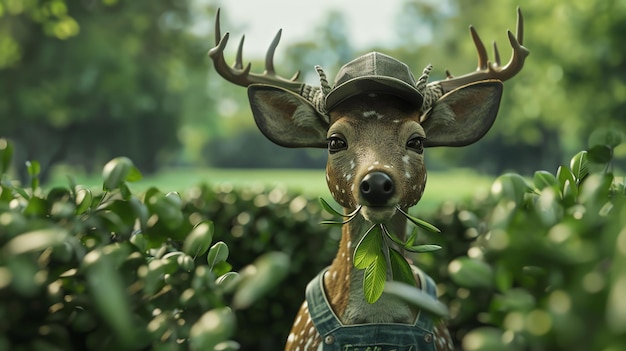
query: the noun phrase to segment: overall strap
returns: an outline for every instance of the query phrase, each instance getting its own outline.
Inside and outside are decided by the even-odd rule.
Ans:
[[[323,281],[323,277],[328,269],[327,267],[317,275],[306,287],[306,298],[308,310],[315,327],[320,335],[324,336],[342,327],[341,322],[332,310],[324,292]]]
[[[433,279],[428,275],[420,269],[415,266],[411,266],[414,273],[419,279],[421,283],[421,289],[425,292],[436,301],[437,299],[437,291],[436,285]],[[415,325],[426,330],[431,331],[433,330],[433,319],[431,315],[422,311],[420,311],[415,321]]]

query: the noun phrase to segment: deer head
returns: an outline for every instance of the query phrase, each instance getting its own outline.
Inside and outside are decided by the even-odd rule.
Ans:
[[[482,138],[492,125],[497,115],[503,87],[502,82],[516,75],[521,69],[528,52],[523,46],[523,20],[518,8],[517,34],[508,33],[513,52],[511,59],[504,67],[500,65],[499,54],[494,42],[495,62],[489,62],[483,43],[472,26],[470,32],[478,52],[477,71],[455,78],[448,71],[446,80],[427,83],[431,66],[426,67],[417,81],[407,65],[381,53],[373,52],[357,58],[342,67],[331,87],[321,67],[316,67],[321,83],[321,87],[313,87],[297,81],[299,71],[290,80],[276,75],[273,62],[273,55],[280,39],[280,30],[267,52],[265,72],[261,74],[251,73],[251,65],[242,66],[242,37],[234,66],[229,68],[224,59],[223,52],[230,34],[221,35],[218,11],[216,23],[216,45],[209,53],[219,74],[232,83],[247,87],[250,104],[256,123],[263,134],[276,144],[287,147],[305,147],[328,148],[329,153],[326,174],[327,183],[335,200],[347,210],[362,209],[363,217],[372,223],[381,223],[392,217],[398,208],[405,209],[416,204],[422,196],[426,180],[426,170],[424,164],[424,148],[435,146],[465,146]]]

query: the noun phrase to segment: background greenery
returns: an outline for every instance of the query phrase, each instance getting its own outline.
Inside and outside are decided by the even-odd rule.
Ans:
[[[212,22],[219,2],[183,0],[151,2],[112,0],[82,1],[46,0],[2,0],[0,10],[0,133],[17,144],[15,161],[19,165],[31,158],[41,162],[41,178],[45,181],[53,164],[71,164],[90,172],[117,155],[130,156],[146,175],[173,166],[320,168],[325,162],[324,150],[286,150],[271,144],[255,129],[243,90],[223,81],[213,71],[206,53],[214,41],[213,27],[200,34],[190,29],[199,23]],[[516,5],[521,5],[526,20],[525,43],[531,53],[522,73],[507,83],[499,116],[491,132],[480,142],[468,148],[428,150],[429,169],[467,167],[496,176],[509,169],[529,176],[536,168],[551,168],[586,146],[589,133],[599,126],[625,130],[626,101],[626,50],[621,43],[626,21],[626,6],[623,1],[503,1],[495,0],[434,2],[425,0],[406,0],[397,12],[397,40],[382,48],[355,49],[346,31],[346,13],[329,12],[305,41],[282,44],[275,60],[283,75],[301,69],[304,79],[315,81],[312,67],[320,63],[331,76],[344,63],[366,51],[379,49],[410,64],[416,73],[429,62],[435,65],[431,79],[442,79],[446,68],[456,75],[474,70],[475,52],[466,27],[474,23],[486,43],[497,39],[505,61],[509,58],[505,29],[514,27]],[[242,23],[234,23],[224,11],[221,25],[238,36]],[[262,57],[248,56],[257,72],[262,70]],[[227,52],[229,61],[235,53],[233,48]]]

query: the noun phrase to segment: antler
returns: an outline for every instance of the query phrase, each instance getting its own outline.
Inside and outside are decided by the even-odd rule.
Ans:
[[[229,82],[245,87],[247,87],[252,84],[261,83],[281,87],[299,94],[303,91],[304,83],[297,81],[300,71],[299,71],[290,79],[283,78],[276,74],[273,61],[274,54],[280,40],[282,30],[279,30],[271,43],[266,55],[265,66],[265,70],[263,74],[258,74],[250,73],[251,67],[251,62],[244,67],[242,61],[242,53],[245,36],[240,41],[234,65],[231,68],[226,62],[223,53],[229,38],[229,32],[222,36],[220,26],[220,11],[218,8],[215,23],[216,46],[209,50],[209,55],[213,60],[216,71]]]
[[[458,87],[474,82],[491,79],[496,79],[503,81],[510,79],[514,76],[522,69],[524,61],[529,53],[528,49],[523,46],[523,20],[522,13],[519,7],[517,9],[517,25],[516,34],[514,35],[509,31],[507,31],[508,37],[513,50],[511,58],[503,68],[500,64],[500,56],[495,42],[493,43],[495,63],[490,62],[484,45],[473,26],[470,26],[470,32],[478,53],[478,66],[477,71],[457,77],[454,77],[446,70],[447,79],[437,82],[441,85],[444,94]]]

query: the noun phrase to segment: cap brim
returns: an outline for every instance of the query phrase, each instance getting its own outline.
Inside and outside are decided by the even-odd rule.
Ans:
[[[423,96],[416,88],[398,79],[392,77],[370,76],[362,76],[350,80],[332,89],[326,97],[326,110],[330,111],[346,100],[354,96],[372,93],[383,94],[388,94],[396,96],[405,100],[409,103],[419,108],[423,102]]]

